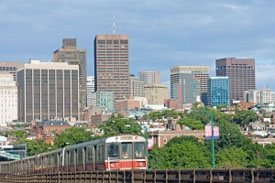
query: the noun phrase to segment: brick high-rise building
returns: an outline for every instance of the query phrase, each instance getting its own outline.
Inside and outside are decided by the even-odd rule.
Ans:
[[[129,43],[128,45],[129,40],[128,35],[118,35],[114,34],[112,35],[96,35],[94,42],[95,56],[94,68],[95,70],[95,91],[108,91],[114,93],[115,100],[121,100],[126,98],[130,94],[129,73]]]
[[[192,73],[194,77],[200,81],[200,93],[202,102],[207,105],[208,101],[207,92],[208,94],[208,87],[209,71],[209,67],[207,66],[178,66],[176,67],[172,67],[170,70],[170,82],[171,94],[171,98],[173,99],[175,98],[174,94],[173,87],[175,83],[180,83],[181,75],[183,73]]]
[[[84,49],[77,49],[77,45],[76,40],[75,38],[66,38],[64,39],[63,40],[63,44],[62,48],[57,50],[54,52],[53,61],[56,62],[66,62],[70,65],[75,65],[79,66],[79,91],[80,97],[79,95],[80,109],[82,110],[86,107],[87,97],[87,75],[86,56],[86,50]]]
[[[144,72],[139,72],[139,78],[142,82],[143,80],[145,84],[152,83],[160,84],[160,76],[159,72],[155,71],[142,71]]]
[[[30,122],[33,120],[49,120],[57,118],[62,118],[74,121],[79,119],[80,114],[79,113],[79,76],[78,78],[79,69],[77,65],[68,65],[68,63],[41,62],[38,60],[33,60],[29,63],[24,65],[22,69],[18,71],[18,117],[19,121]]]
[[[243,92],[251,89],[255,89],[255,59],[247,59],[227,58],[223,58],[221,59],[217,59],[216,62],[216,76],[227,76],[229,77],[230,85],[230,99],[233,100],[241,100],[243,96]]]

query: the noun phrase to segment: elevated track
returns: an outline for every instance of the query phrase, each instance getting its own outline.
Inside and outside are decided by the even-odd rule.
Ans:
[[[44,173],[30,174],[8,175],[0,175],[0,182],[3,183],[275,183],[275,169],[180,169],[176,170],[136,170],[114,171],[92,171],[70,172],[60,172]]]

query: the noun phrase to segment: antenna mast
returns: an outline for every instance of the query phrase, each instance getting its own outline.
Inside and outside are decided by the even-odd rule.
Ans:
[[[117,17],[113,16],[113,34],[116,34],[116,18]]]

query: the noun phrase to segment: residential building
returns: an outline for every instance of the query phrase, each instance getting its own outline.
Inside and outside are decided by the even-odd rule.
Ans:
[[[41,62],[38,60],[31,60],[30,63],[24,65],[22,69],[18,71],[18,115],[19,121],[30,122],[34,120],[49,120],[59,118],[66,118],[73,121],[75,120],[79,120],[79,84],[79,67],[76,65],[69,65],[68,63],[46,62]]]
[[[160,76],[159,72],[155,71],[142,71],[144,72],[139,72],[139,79],[145,83],[146,84],[154,83],[159,84],[160,84]]]
[[[140,101],[135,99],[135,97],[131,96],[130,96],[126,99],[117,101],[116,104],[116,110],[121,111],[132,110],[134,109],[139,110],[141,107],[141,103]]]
[[[53,62],[66,62],[70,65],[77,65],[79,68],[79,100],[80,110],[82,111],[86,106],[87,98],[86,100],[87,94],[87,77],[86,50],[84,49],[77,49],[77,45],[76,40],[75,38],[67,38],[63,39],[63,45],[61,49],[57,49],[54,53],[53,58]]]
[[[197,80],[199,79],[195,78],[193,73],[181,73],[181,79],[180,79],[182,90],[181,88],[182,93],[181,94],[182,104],[193,104],[196,102],[197,96],[200,96],[200,81],[202,80]],[[173,92],[176,91],[176,89],[173,89]],[[176,97],[174,98],[180,98],[178,97],[180,96]],[[173,86],[175,86],[174,84]]]
[[[88,107],[93,104],[95,104],[95,96],[94,98],[95,94],[95,89],[94,76],[88,76],[87,79],[87,107]]]
[[[94,42],[95,56],[94,68],[95,70],[95,91],[100,91],[113,92],[115,100],[121,100],[126,98],[130,94],[129,71],[129,43],[128,45],[129,40],[128,35],[118,35],[114,34],[112,35],[96,35]]]
[[[243,96],[243,92],[246,91],[255,89],[255,59],[248,59],[228,58],[224,58],[220,59],[216,59],[216,76],[227,76],[229,77],[230,85],[230,100],[241,100]]]
[[[4,72],[8,72],[12,74],[13,76],[13,80],[16,81],[17,81],[17,71],[22,68],[24,64],[19,62],[0,62],[0,73]]]
[[[169,94],[167,85],[163,84],[156,84],[152,83],[150,84],[146,84],[144,85],[144,89],[145,97],[146,97],[148,101],[148,105],[164,105],[164,100],[169,98]]]
[[[230,92],[229,81],[229,77],[210,77],[209,80],[209,90],[210,104],[211,106],[215,106],[223,104],[225,104],[228,106],[230,106]]]
[[[0,126],[7,126],[7,123],[12,121],[17,120],[17,90],[16,81],[14,81],[14,76],[9,72],[3,73],[5,72],[0,72],[0,118]]]
[[[209,67],[207,66],[175,66],[177,67],[172,67],[170,70],[170,82],[171,94],[171,98],[174,99],[175,97],[175,93],[173,87],[174,83],[180,83],[181,75],[183,73],[192,73],[194,76],[194,78],[198,79],[200,83],[200,91],[201,101],[206,105],[207,105],[208,99],[207,92],[208,94],[208,87],[209,71]]]
[[[115,109],[114,93],[113,92],[103,91],[97,91],[96,94],[96,106],[100,107],[100,108],[110,112],[114,111]]]
[[[138,78],[134,77],[130,77],[130,96],[135,96],[142,97],[146,96],[144,94],[144,81],[140,81]]]

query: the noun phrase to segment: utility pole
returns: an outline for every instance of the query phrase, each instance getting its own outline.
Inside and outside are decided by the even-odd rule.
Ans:
[[[211,135],[212,135],[211,139],[212,153],[212,168],[215,168],[215,145],[214,136],[214,132],[213,117],[213,111],[210,112],[211,122]]]

